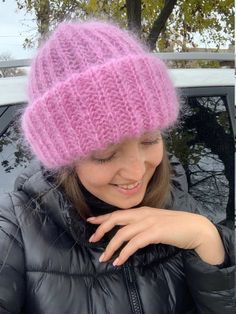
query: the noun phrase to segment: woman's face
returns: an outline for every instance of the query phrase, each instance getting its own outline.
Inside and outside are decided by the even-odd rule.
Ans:
[[[143,200],[147,186],[157,167],[163,159],[163,142],[160,132],[159,131],[144,133],[140,138],[128,139],[116,145],[111,145],[106,149],[94,152],[89,158],[77,162],[75,168],[78,176],[81,182],[88,191],[100,199],[107,203],[122,209],[126,209],[136,206]]]

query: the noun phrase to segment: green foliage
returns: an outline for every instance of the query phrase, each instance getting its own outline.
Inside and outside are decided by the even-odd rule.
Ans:
[[[110,0],[90,0],[88,1],[84,1],[87,2],[83,4],[83,9],[85,13],[86,16],[91,17],[101,18],[108,19],[112,19],[121,25],[126,26],[127,20],[127,16],[125,8],[125,0],[112,1]]]
[[[231,39],[233,42],[234,24],[233,20],[234,18],[234,1],[232,0],[223,1],[219,0],[211,1],[195,1],[193,0],[189,1],[182,1],[176,8],[172,15],[168,24],[168,28],[176,29],[179,32],[171,32],[175,34],[174,40],[178,39],[182,40],[183,44],[187,43],[195,47],[193,33],[198,33],[201,35],[199,40],[207,45],[214,43],[218,48],[225,43],[227,39]]]
[[[157,41],[157,50],[162,51],[187,51],[191,47],[197,47],[196,40],[193,34],[200,34],[200,41],[206,45],[214,43],[217,48],[224,44],[229,40],[233,43],[234,39],[234,0],[199,1],[191,0],[184,0],[178,1]],[[35,13],[39,30],[41,34],[45,31],[53,29],[59,21],[70,19],[85,19],[89,16],[92,17],[111,18],[117,22],[122,26],[127,27],[127,23],[126,0],[120,0],[116,1],[108,0],[21,0],[16,0],[19,9]],[[142,0],[142,18],[141,22],[142,30],[142,37],[146,39],[165,4],[165,0]],[[48,18],[43,17],[44,11],[49,6]],[[28,37],[24,45],[32,45],[32,40]],[[42,25],[43,22],[48,25]]]

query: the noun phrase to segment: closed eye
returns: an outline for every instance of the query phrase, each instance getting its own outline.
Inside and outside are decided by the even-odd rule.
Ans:
[[[103,163],[111,161],[114,157],[115,155],[115,153],[113,154],[109,157],[104,159],[94,158],[95,161],[99,163]]]
[[[141,143],[144,145],[151,145],[156,144],[160,142],[160,138],[158,138],[152,141],[147,141]]]

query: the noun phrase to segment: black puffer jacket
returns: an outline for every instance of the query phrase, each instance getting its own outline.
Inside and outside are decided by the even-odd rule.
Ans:
[[[97,243],[89,243],[88,239],[96,227],[83,221],[76,213],[71,204],[59,189],[53,189],[53,180],[36,160],[15,182],[15,191],[9,194],[5,194],[0,197],[0,313],[59,314],[126,314],[136,313],[157,314],[174,313],[178,314],[193,313],[217,313],[222,314],[235,313],[234,272],[233,242],[231,231],[223,226],[217,226],[223,240],[228,259],[227,264],[222,268],[208,264],[202,261],[193,250],[183,250],[167,245],[150,245],[138,251],[123,266],[115,267],[110,262],[101,264],[98,260],[112,234],[108,234],[105,238]],[[187,192],[186,179],[182,168],[176,160],[172,159],[172,165],[174,172],[172,183],[172,201],[171,208],[196,212],[198,205]],[[112,210],[111,206],[87,194],[86,199],[95,210],[101,208],[103,212]]]

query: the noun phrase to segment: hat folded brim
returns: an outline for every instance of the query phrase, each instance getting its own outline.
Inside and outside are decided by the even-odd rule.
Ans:
[[[117,59],[113,59],[104,64],[94,66],[81,73],[74,73],[63,81],[56,84],[42,96],[26,107],[21,123],[25,136],[33,151],[47,168],[56,168],[70,164],[76,160],[89,156],[93,151],[104,148],[111,143],[117,143],[128,137],[136,137],[147,131],[156,129],[163,130],[172,125],[177,119],[179,108],[176,92],[165,65],[161,60],[150,54],[130,55]]]

